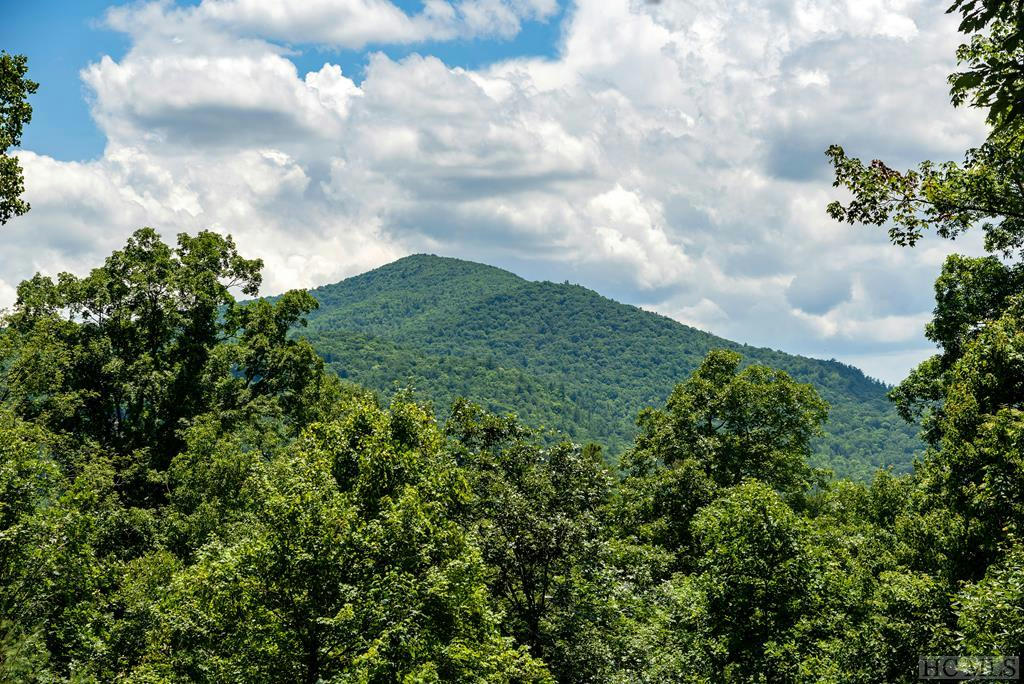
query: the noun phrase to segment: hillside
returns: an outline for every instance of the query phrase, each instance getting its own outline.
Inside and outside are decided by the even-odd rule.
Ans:
[[[899,471],[908,471],[915,452],[921,448],[913,429],[900,420],[885,397],[887,387],[845,364],[796,356],[726,340],[639,308],[615,302],[581,286],[528,281],[501,269],[456,259],[417,254],[347,280],[311,291],[321,304],[305,333],[333,370],[345,378],[387,394],[399,387],[412,387],[443,416],[454,397],[465,396],[497,412],[515,412],[528,423],[564,432],[577,441],[597,441],[613,458],[630,446],[636,413],[645,406],[661,405],[675,384],[689,375],[710,348],[728,348],[742,353],[746,361],[784,369],[800,381],[812,383],[833,406],[825,437],[817,442],[814,465],[830,467],[840,476],[866,478],[878,466],[892,465]]]

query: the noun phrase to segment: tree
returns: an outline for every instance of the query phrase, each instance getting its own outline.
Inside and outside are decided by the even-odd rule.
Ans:
[[[122,459],[124,490],[134,502],[158,503],[164,497],[163,473],[184,444],[182,431],[197,417],[215,410],[224,424],[245,419],[247,412],[278,411],[293,430],[315,417],[316,408],[330,405],[320,400],[337,393],[338,381],[323,370],[323,362],[305,341],[291,339],[287,333],[318,305],[308,293],[293,290],[272,303],[262,300],[239,306],[232,293],[233,287],[254,296],[259,288],[261,261],[240,257],[231,238],[205,231],[195,236],[179,235],[176,249],[164,243],[153,229],[143,228],[85,278],[63,273],[55,280],[39,275],[20,284],[15,308],[0,321],[0,399],[25,419],[34,420],[73,444],[98,444]]]
[[[41,567],[39,545],[41,541],[35,513],[44,502],[60,495],[64,483],[59,471],[46,456],[45,437],[43,431],[18,419],[0,408],[0,650],[0,682],[15,681],[3,663],[10,658],[11,667],[20,660],[32,660],[31,652],[16,657],[16,653],[39,637],[34,629],[41,597],[37,596],[39,586],[32,579]]]
[[[924,428],[923,435],[929,444],[937,448],[953,425],[948,422],[944,399],[957,380],[956,369],[969,350],[979,351],[978,346],[982,340],[991,338],[987,330],[993,322],[1006,315],[1014,299],[1024,288],[1024,269],[1019,265],[1005,265],[994,257],[974,258],[952,254],[946,261],[935,284],[935,307],[932,320],[926,325],[925,336],[937,345],[939,353],[919,366],[890,394],[904,420],[921,422]],[[1011,374],[1003,374],[990,378],[988,393],[992,396],[984,404],[982,413],[993,413],[1003,404],[1011,403],[1018,380]]]
[[[614,654],[608,653],[606,625],[617,617],[606,601],[613,588],[604,573],[607,558],[601,511],[611,494],[612,482],[597,450],[563,442],[545,447],[534,432],[522,426],[514,417],[493,415],[463,400],[457,400],[445,427],[455,459],[462,463],[474,495],[468,518],[489,571],[489,587],[504,612],[506,629],[521,643],[529,645],[532,653],[548,662],[559,681],[590,681],[606,677]]]
[[[718,645],[707,650],[719,681],[785,681],[794,679],[796,659],[789,642],[789,633],[805,610],[803,604],[812,574],[807,551],[807,534],[802,521],[766,483],[748,480],[729,490],[724,496],[705,508],[694,518],[693,527],[699,550],[696,585],[702,593],[708,622],[709,643]]]
[[[740,370],[742,357],[736,352],[717,350],[709,353],[689,378],[675,387],[663,410],[646,409],[638,417],[639,432],[633,452],[625,462],[626,467],[642,474],[662,465],[671,466],[693,460],[718,487],[730,487],[747,478],[757,478],[785,492],[800,492],[810,484],[813,474],[805,462],[811,451],[811,439],[820,432],[829,408],[811,386],[795,382],[784,372],[756,364]]]
[[[940,571],[949,583],[980,580],[987,567],[1007,551],[1024,520],[1024,503],[1016,486],[1024,472],[1024,433],[1020,409],[1024,396],[1019,350],[1024,349],[1022,322],[1024,271],[1019,264],[1000,260],[1024,255],[1024,90],[1021,67],[1024,8],[1018,0],[957,0],[948,11],[962,13],[961,31],[973,35],[958,51],[958,60],[969,69],[950,76],[953,102],[987,109],[992,131],[982,146],[967,151],[963,164],[922,162],[917,170],[898,172],[877,159],[867,166],[834,145],[827,151],[836,173],[835,185],[845,187],[853,196],[847,204],[832,202],[827,213],[839,220],[887,227],[894,244],[912,247],[929,228],[948,239],[980,225],[990,257],[949,256],[935,285],[936,309],[925,335],[939,346],[939,353],[922,363],[890,395],[906,420],[920,421],[930,448],[919,472],[918,514],[928,519],[940,549]]]
[[[800,661],[801,672],[819,681],[842,682],[915,681],[919,654],[955,652],[949,639],[949,587],[933,572],[941,547],[933,538],[933,525],[915,511],[916,483],[911,476],[896,477],[884,470],[878,472],[870,486],[846,481],[830,482],[811,507],[805,551],[809,574],[798,620],[790,638]]]
[[[28,96],[37,92],[38,84],[27,78],[27,58],[23,55],[12,55],[0,50],[0,225],[6,224],[12,217],[23,215],[31,206],[20,197],[24,191],[24,181],[22,169],[16,158],[7,154],[9,150],[20,145],[24,126],[31,121],[32,107],[28,101]]]
[[[137,674],[155,678],[179,678],[195,681],[393,681],[550,681],[543,665],[501,635],[484,586],[485,568],[456,514],[468,493],[465,481],[443,449],[439,429],[423,408],[399,398],[387,410],[364,398],[347,403],[341,420],[310,425],[296,444],[280,450],[269,463],[254,463],[241,486],[245,501],[223,528],[202,547],[193,563],[175,572],[158,600],[155,619],[148,637],[149,651]]]
[[[613,509],[620,533],[640,544],[653,544],[673,557],[664,571],[693,571],[695,547],[691,522],[698,512],[717,498],[724,489],[755,478],[790,496],[801,496],[815,479],[815,472],[805,464],[811,452],[811,439],[820,432],[829,408],[811,386],[795,382],[784,372],[756,365],[740,370],[741,356],[734,352],[718,350],[710,352],[688,379],[676,386],[663,409],[646,409],[639,414],[634,448],[621,459],[624,476]]]
[[[103,454],[81,454],[73,478],[62,472],[52,455],[60,442],[37,426],[21,420],[0,407],[0,624],[2,649],[13,648],[39,664],[49,659],[53,674],[66,673],[73,663],[94,658],[99,644],[107,644],[111,619],[106,592],[115,581],[122,561],[147,541],[145,531],[153,518],[142,511],[134,520],[118,503],[114,487],[115,471]]]
[[[956,0],[947,12],[959,12],[963,17],[958,30],[971,36],[970,42],[960,46],[957,51],[958,64],[968,66],[967,70],[952,74],[949,78],[952,100],[955,105],[967,104],[988,110],[988,122],[998,131],[1018,125],[1024,116],[1024,70],[1021,59],[1023,55],[1021,37],[1024,26],[1024,4],[1019,0]]]
[[[894,392],[905,413],[922,416],[932,446],[919,472],[921,487],[929,495],[924,502],[925,510],[943,511],[945,515],[938,517],[951,580],[978,580],[1024,529],[1024,493],[1019,485],[1024,477],[1024,413],[1019,406],[1024,394],[1024,297],[1019,290],[1001,300],[998,296],[999,287],[1019,278],[1019,269],[979,259],[950,259],[937,286],[939,297],[935,321],[929,330],[945,343],[944,352],[923,364]],[[978,298],[996,305],[997,312],[975,311],[957,296],[943,297],[950,292],[967,292],[973,282]],[[946,303],[960,316],[946,316]],[[979,274],[993,276],[987,282]]]
[[[1018,541],[1000,562],[990,567],[984,578],[977,583],[966,585],[957,597],[958,627],[961,634],[961,646],[968,653],[974,655],[1006,654],[1011,655],[1020,653],[1024,643],[1024,549]]]
[[[15,307],[0,320],[0,614],[2,648],[21,658],[25,647],[44,643],[55,678],[83,672],[105,681],[132,670],[147,653],[146,637],[159,622],[158,598],[168,592],[171,579],[191,568],[200,552],[253,512],[253,500],[242,495],[245,483],[313,421],[337,416],[341,388],[306,342],[292,339],[289,332],[316,303],[306,292],[289,292],[272,302],[236,303],[232,289],[255,295],[261,262],[240,257],[231,238],[208,232],[179,236],[176,249],[166,245],[152,229],[141,229],[100,267],[81,278],[64,273],[55,280],[38,275],[20,285]]]
[[[625,460],[629,469],[619,487],[612,510],[618,531],[622,537],[642,545],[652,545],[667,554],[669,561],[655,564],[655,575],[663,578],[673,571],[689,571],[693,569],[694,555],[694,542],[691,526],[692,519],[702,508],[712,502],[719,493],[719,488],[696,459],[687,459],[665,466],[650,462],[643,467],[639,466],[641,454],[637,451],[629,454]]]
[[[866,165],[859,159],[848,156],[841,146],[833,145],[826,151],[835,172],[834,187],[845,187],[854,196],[849,203],[833,202],[827,206],[828,215],[839,221],[887,227],[892,243],[902,246],[914,246],[926,230],[932,229],[941,237],[953,239],[981,222],[987,250],[1009,254],[1024,247],[1024,162],[1021,155],[1024,138],[1018,128],[1009,128],[992,136],[979,147],[967,151],[963,164],[922,162],[917,170],[898,171],[877,158]]]
[[[926,228],[934,228],[940,236],[952,238],[982,221],[988,250],[1008,253],[1024,246],[1024,165],[1021,156],[1024,127],[1024,4],[1019,0],[956,0],[946,12],[962,14],[959,30],[971,39],[957,49],[957,63],[968,68],[949,76],[952,104],[959,106],[965,104],[987,110],[987,119],[993,130],[983,145],[966,151],[963,164],[923,162],[917,171],[898,172],[876,158],[868,165],[848,156],[840,145],[832,145],[826,152],[835,170],[835,186],[848,188],[854,198],[846,207],[837,201],[830,204],[827,211],[836,220],[887,226],[894,244],[913,245]]]

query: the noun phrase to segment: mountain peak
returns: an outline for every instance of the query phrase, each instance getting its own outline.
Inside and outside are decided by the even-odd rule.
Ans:
[[[478,262],[458,258],[425,253],[416,253],[401,258],[372,270],[362,275],[368,275],[376,273],[396,272],[411,275],[429,276],[443,273],[460,275],[471,274],[486,274],[523,281],[520,277],[506,270]],[[358,278],[363,276],[354,276]]]
[[[491,266],[465,260],[428,254],[413,254],[343,281],[311,290],[311,294],[320,302],[321,308],[310,319],[349,327],[353,324],[368,326],[372,329],[428,311],[454,305],[466,300],[479,299],[514,289],[529,282],[510,272]],[[351,320],[343,323],[337,319],[342,312]]]
[[[343,290],[355,291],[363,295],[371,295],[374,290],[401,288],[408,289],[410,296],[424,289],[456,290],[460,288],[468,288],[467,293],[477,293],[481,290],[492,291],[496,287],[500,289],[528,282],[513,273],[499,268],[467,260],[430,254],[419,253],[409,255],[364,273],[333,284],[314,289],[312,293],[319,299],[323,295],[328,297]]]

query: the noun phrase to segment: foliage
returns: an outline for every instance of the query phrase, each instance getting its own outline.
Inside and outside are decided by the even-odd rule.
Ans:
[[[475,497],[468,517],[484,560],[490,569],[489,588],[505,616],[505,629],[550,664],[559,681],[591,681],[609,669],[612,655],[606,651],[602,633],[616,617],[607,604],[606,550],[602,532],[602,508],[611,494],[612,481],[597,452],[564,442],[546,448],[531,430],[523,428],[512,418],[490,415],[462,400],[456,402],[445,429],[453,441],[453,452],[464,467]]]
[[[929,447],[917,470],[909,498],[891,522],[901,535],[896,557],[906,568],[885,574],[891,589],[878,606],[888,640],[907,656],[915,649],[973,654],[1016,654],[1022,643],[1017,616],[1020,611],[1020,534],[1024,513],[1020,484],[1024,473],[1024,425],[1020,408],[1024,399],[1022,356],[1024,349],[1024,297],[1021,265],[1010,260],[1024,252],[1021,158],[1024,122],[1021,116],[1021,4],[1015,0],[957,0],[949,11],[962,13],[961,31],[973,35],[956,56],[969,70],[951,75],[953,102],[987,109],[992,132],[982,146],[967,151],[964,164],[922,162],[919,171],[898,172],[877,160],[866,166],[834,145],[828,152],[836,171],[836,183],[853,193],[849,204],[832,203],[827,211],[836,219],[885,226],[895,244],[911,246],[931,227],[940,237],[953,238],[980,225],[990,257],[949,256],[936,283],[936,309],[925,334],[939,346],[938,353],[918,366],[891,394],[903,418],[920,422]],[[928,605],[932,620],[914,611]]]
[[[879,469],[868,483],[823,478],[810,467],[830,398],[858,398],[832,407],[833,420],[852,404],[875,418],[877,385],[842,366],[749,349],[746,363],[735,346],[571,287],[527,282],[488,267],[415,257],[318,293],[325,310],[312,326],[317,343],[360,340],[368,354],[326,349],[327,362],[385,377],[377,363],[398,360],[417,370],[483,368],[466,380],[496,381],[493,403],[527,396],[541,401],[537,416],[593,405],[640,411],[638,432],[613,473],[598,443],[580,444],[458,398],[442,427],[431,408],[399,390],[385,407],[371,391],[341,383],[296,331],[317,301],[304,291],[238,305],[231,290],[256,294],[261,263],[241,257],[230,238],[204,232],[169,246],[145,228],[87,276],[34,277],[20,285],[17,305],[0,320],[0,682],[186,681],[323,682],[913,682],[921,654],[1013,655],[1024,645],[1024,554],[1020,542],[1024,512],[1024,302],[1021,265],[990,258],[950,257],[936,284],[936,311],[927,333],[940,349],[892,393],[901,416],[921,423],[928,449],[909,475]],[[942,177],[892,176],[836,155],[855,195],[852,220],[896,220],[898,236],[933,226],[951,236],[986,216],[975,200],[1014,192],[1010,184],[976,184],[951,166]],[[970,31],[1004,20],[1003,3],[956,2]],[[946,212],[908,209],[930,182],[958,189]],[[991,214],[990,247],[1020,246],[1012,216]],[[670,371],[680,383],[657,396],[658,410],[635,405]],[[470,387],[448,370],[435,376],[443,392]],[[1006,109],[993,140],[1009,139],[1013,109]],[[572,388],[557,385],[567,373],[580,378]],[[572,417],[581,434],[597,425]]]
[[[971,42],[960,45],[957,51],[958,64],[969,67],[966,71],[954,73],[949,78],[952,100],[955,105],[967,104],[988,110],[987,121],[998,131],[1020,125],[1024,111],[1021,58],[1024,53],[1021,44],[1021,31],[1024,26],[1024,5],[1018,0],[955,0],[948,13],[959,12],[963,18],[959,27],[960,32],[971,35]]]
[[[846,188],[854,196],[849,203],[832,202],[827,209],[829,215],[838,221],[886,226],[893,244],[913,247],[921,238],[925,230],[932,229],[941,237],[953,239],[982,221],[987,250],[1009,253],[1024,247],[1024,198],[1021,187],[1024,170],[1021,154],[1023,141],[1019,132],[1011,130],[989,138],[982,146],[967,151],[963,164],[922,162],[917,170],[898,171],[877,159],[866,165],[857,158],[848,157],[841,146],[831,145],[826,152],[835,171],[834,186]]]
[[[963,651],[971,655],[1006,654],[1017,654],[1024,645],[1024,550],[1019,543],[1014,545],[998,563],[990,567],[983,578],[978,582],[965,586],[957,598],[958,625],[961,635]]]
[[[921,468],[922,485],[930,495],[925,505],[945,512],[944,542],[952,550],[950,574],[956,579],[975,579],[1002,554],[1010,539],[1024,528],[1024,498],[1020,485],[1024,472],[1024,415],[1019,408],[1024,392],[1024,296],[1018,293],[1000,299],[991,281],[980,281],[978,273],[997,274],[996,284],[1016,275],[1016,270],[984,260],[951,259],[939,281],[940,303],[935,325],[930,331],[942,344],[943,352],[918,368],[897,392],[907,414],[921,414],[932,446]],[[942,294],[974,283],[975,295],[965,303],[959,296],[947,298],[952,314],[946,314]],[[991,318],[990,305],[1001,311]],[[986,305],[977,307],[976,297]]]
[[[31,206],[21,198],[24,188],[23,172],[17,158],[8,154],[9,149],[20,146],[24,126],[30,122],[33,108],[28,101],[28,96],[37,92],[38,84],[28,79],[27,58],[23,55],[13,55],[0,50],[0,226],[6,223],[13,217],[23,215]]]
[[[701,510],[692,523],[699,550],[696,587],[701,592],[708,626],[708,638],[716,647],[709,652],[714,670],[727,679],[738,678],[732,671],[754,672],[770,681],[792,679],[792,660],[780,640],[798,619],[810,574],[805,552],[804,532],[799,517],[764,483],[748,480]]]
[[[342,420],[311,425],[294,446],[283,450],[269,463],[256,463],[243,483],[241,507],[198,552],[195,563],[170,576],[148,639],[147,667],[157,673],[172,673],[183,679],[211,681],[240,678],[250,681],[388,681],[455,680],[502,681],[514,672],[524,680],[546,678],[543,667],[499,636],[483,583],[484,565],[454,513],[464,502],[466,486],[440,448],[442,442],[433,421],[417,406],[398,402],[385,411],[364,398],[349,405]]]
[[[43,680],[130,681],[550,681],[547,666],[501,630],[501,615],[487,588],[490,573],[466,516],[473,492],[432,415],[401,397],[385,410],[365,391],[346,392],[307,344],[290,339],[288,331],[316,303],[303,292],[237,306],[229,290],[237,285],[252,293],[259,282],[259,262],[239,257],[231,240],[209,233],[180,237],[174,250],[145,228],[86,278],[37,276],[21,285],[17,306],[4,318],[0,392],[0,636],[6,678],[34,670]]]
[[[197,416],[216,411],[222,421],[240,420],[252,409],[273,406],[293,427],[310,421],[318,395],[337,391],[337,384],[320,372],[322,362],[305,342],[286,339],[287,331],[317,304],[306,292],[291,291],[272,304],[261,301],[238,307],[230,290],[234,287],[253,295],[259,286],[261,261],[239,257],[232,240],[210,232],[179,236],[176,249],[164,244],[152,229],[137,230],[124,249],[114,252],[103,265],[81,279],[65,272],[55,280],[39,275],[19,285],[16,305],[6,317],[0,344],[0,397],[20,414],[73,443],[109,449],[124,458],[122,487],[134,501],[161,500],[166,490],[160,477],[182,445],[181,431]]]
[[[750,366],[740,371],[740,354],[719,350],[710,353],[687,381],[678,385],[669,397],[664,411],[644,410],[637,421],[641,428],[630,463],[636,469],[640,453],[646,460],[670,466],[689,460],[695,462],[708,478],[720,487],[733,486],[748,478],[756,478],[781,491],[798,492],[809,487],[811,474],[805,463],[811,452],[810,439],[819,432],[827,416],[827,405],[810,386],[796,383],[784,372],[761,366]]]

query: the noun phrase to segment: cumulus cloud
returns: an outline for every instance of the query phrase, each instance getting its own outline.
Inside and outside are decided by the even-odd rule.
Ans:
[[[430,0],[414,15],[385,0],[289,3],[260,0],[206,0],[187,8],[160,1],[111,11],[109,23],[130,34],[133,46],[122,59],[104,58],[82,70],[96,119],[109,140],[103,157],[91,163],[64,163],[22,152],[32,212],[6,227],[3,239],[14,246],[0,255],[0,298],[34,270],[79,269],[96,262],[134,228],[149,223],[166,233],[210,227],[235,234],[242,248],[267,260],[267,291],[328,283],[415,251],[444,253],[509,266],[536,278],[570,279],[728,337],[802,353],[856,359],[877,375],[898,380],[896,364],[924,353],[921,329],[930,309],[931,282],[949,245],[931,241],[912,251],[891,248],[880,232],[834,225],[823,210],[832,195],[823,149],[839,141],[855,154],[909,164],[920,158],[955,158],[985,134],[978,114],[949,108],[944,78],[954,65],[955,22],[925,0],[676,0],[654,4],[633,0],[579,0],[567,9],[558,57],[512,59],[475,70],[452,67],[432,56],[414,54],[399,61],[374,53],[359,84],[334,63],[300,74],[289,57],[295,45],[355,46],[515,33],[524,21],[550,18],[557,10],[554,0]]]
[[[519,32],[523,21],[546,20],[558,11],[557,0],[425,0],[419,13],[409,14],[389,0],[304,0],[300,3],[280,0],[202,0],[195,6],[177,7],[167,0],[110,9],[107,20],[113,27],[136,36],[162,36],[183,42],[201,32],[224,32],[239,36],[250,36],[293,44],[316,44],[329,47],[358,49],[370,44],[403,44],[493,36],[508,38]]]

